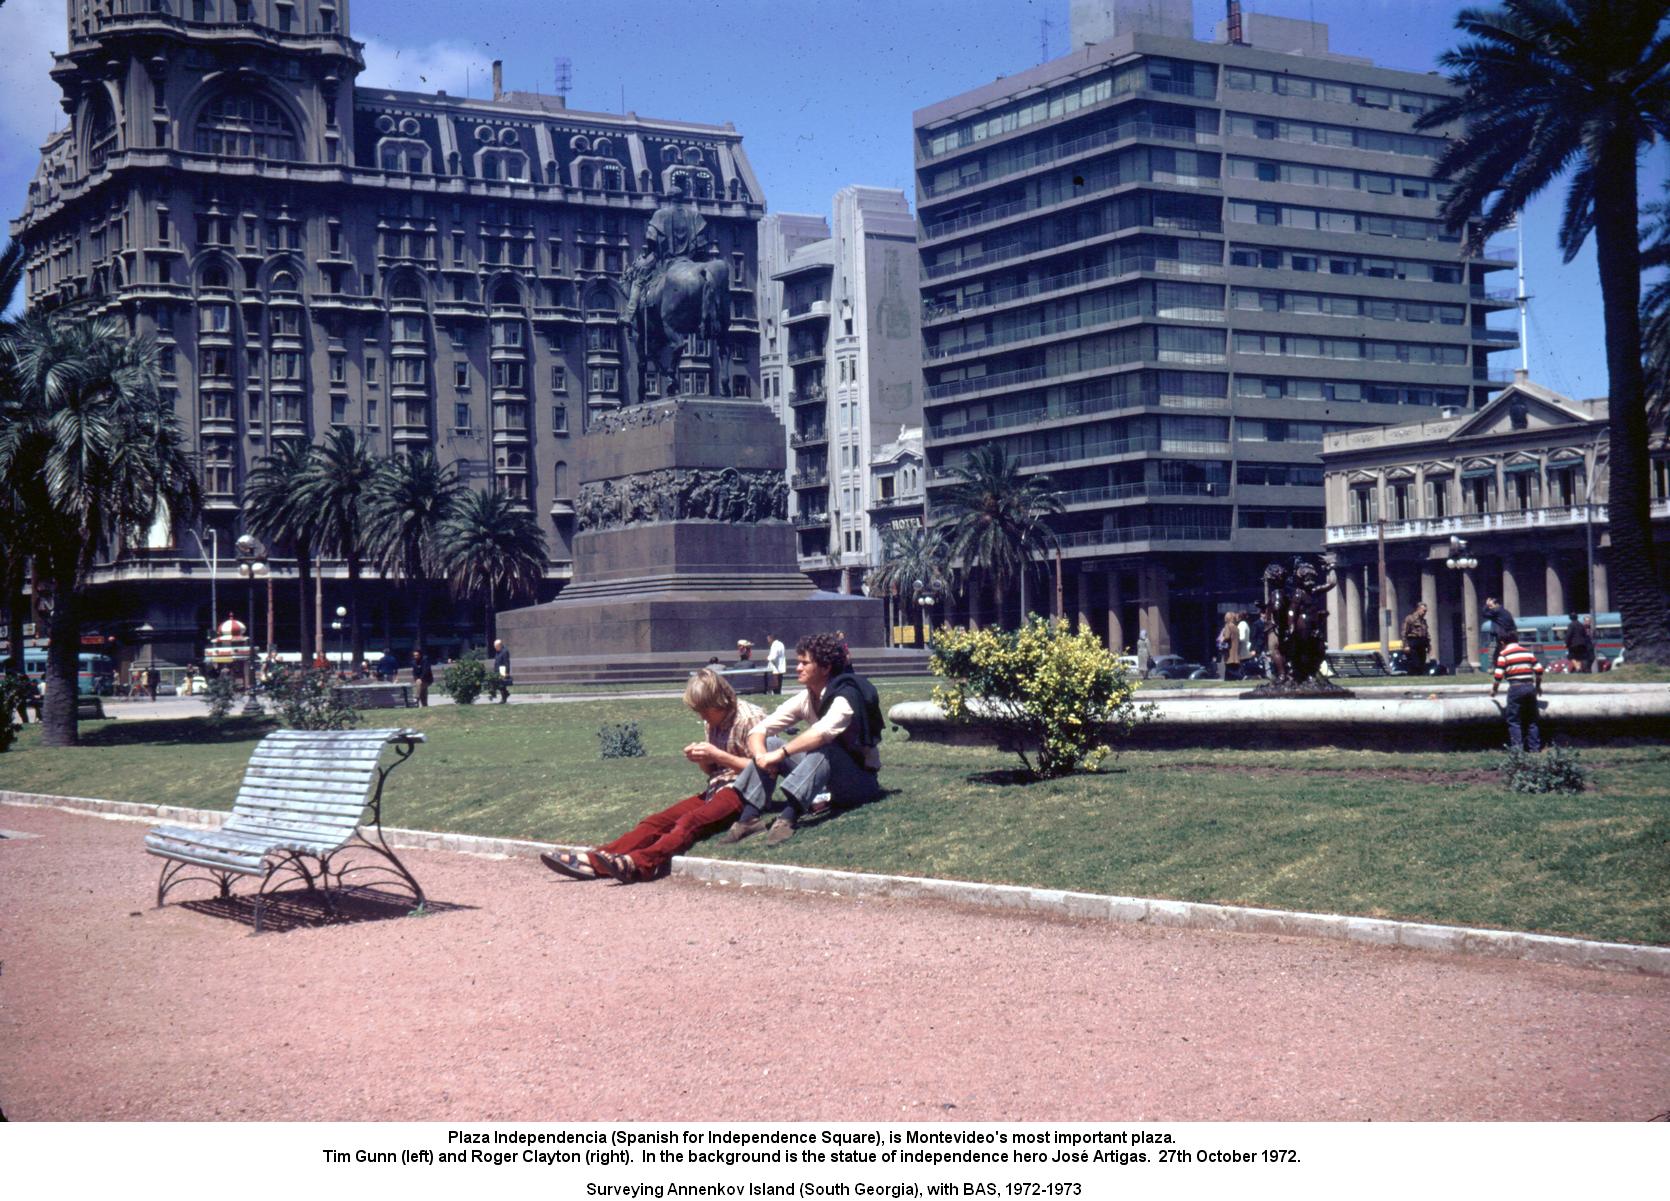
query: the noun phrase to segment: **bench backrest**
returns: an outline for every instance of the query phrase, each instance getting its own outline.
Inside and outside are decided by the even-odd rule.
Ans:
[[[382,751],[391,741],[422,741],[423,735],[410,730],[378,729],[343,731],[278,730],[263,739],[252,754],[230,818],[223,828],[230,831],[283,837],[301,842],[338,844],[349,839],[362,820]]]

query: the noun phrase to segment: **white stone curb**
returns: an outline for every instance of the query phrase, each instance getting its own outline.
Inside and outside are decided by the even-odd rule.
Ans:
[[[848,897],[930,900],[1074,919],[1090,919],[1242,933],[1308,937],[1443,953],[1479,955],[1670,977],[1670,948],[1509,931],[1259,908],[1096,894],[1050,889],[679,856],[671,862],[672,875],[724,886],[767,887]],[[0,804],[56,808],[114,819],[217,827],[228,815],[223,811],[35,794],[0,790]],[[436,850],[504,858],[532,858],[561,844],[384,827],[385,837],[398,849]]]

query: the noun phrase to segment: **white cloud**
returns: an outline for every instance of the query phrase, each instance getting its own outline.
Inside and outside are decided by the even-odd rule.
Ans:
[[[64,52],[67,42],[66,10],[61,0],[11,0],[0,8],[0,46],[4,46],[4,57],[0,64],[0,94],[6,98],[0,106],[0,172],[8,179],[20,169],[27,176],[38,161],[38,146],[56,129],[63,127],[67,119],[60,106],[61,91],[49,77],[53,52]]]
[[[490,86],[491,59],[472,47],[457,42],[437,42],[420,46],[401,46],[377,37],[364,38],[365,70],[358,79],[357,86],[369,88],[386,88],[431,93],[442,89],[456,96],[463,96],[468,88],[473,95],[484,96]]]

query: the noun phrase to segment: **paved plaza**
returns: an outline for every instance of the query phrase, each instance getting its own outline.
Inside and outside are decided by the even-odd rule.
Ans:
[[[437,905],[433,915],[293,928],[257,937],[217,905],[152,907],[158,861],[142,853],[143,824],[24,806],[0,806],[0,855],[0,1106],[11,1120],[630,1120],[1643,1120],[1670,1109],[1670,979],[1283,938],[1005,916],[916,902],[849,900],[670,881],[629,887],[564,882],[530,861],[413,851],[407,859]]]

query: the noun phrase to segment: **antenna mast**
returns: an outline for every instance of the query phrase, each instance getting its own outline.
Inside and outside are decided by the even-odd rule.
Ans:
[[[1040,31],[1040,64],[1049,61],[1049,41],[1050,31],[1056,24],[1046,17],[1039,20]]]
[[[1517,274],[1517,304],[1520,322],[1520,336],[1521,368],[1528,374],[1529,369],[1528,352],[1528,302],[1530,298],[1526,291],[1523,224],[1523,211],[1515,215]]]
[[[555,62],[555,92],[562,100],[565,107],[568,95],[572,88],[572,60],[568,57],[556,57]]]

